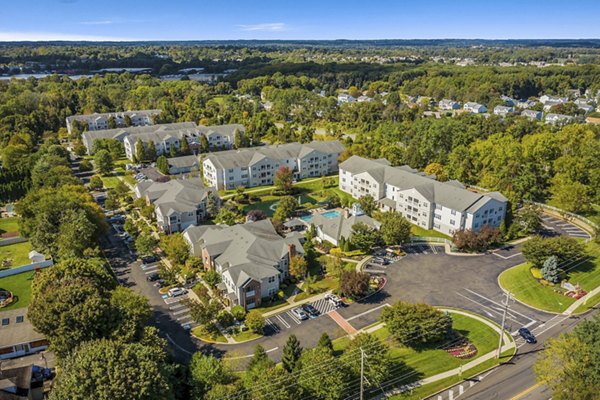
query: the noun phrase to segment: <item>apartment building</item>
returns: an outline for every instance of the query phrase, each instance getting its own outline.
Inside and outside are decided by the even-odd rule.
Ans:
[[[108,129],[111,127],[111,120],[116,128],[121,128],[131,126],[142,126],[153,125],[156,117],[160,116],[161,110],[138,110],[136,111],[128,111],[104,113],[97,113],[81,115],[74,115],[66,118],[67,131],[71,134],[75,121],[87,126],[87,130],[94,131]]]
[[[218,287],[222,295],[228,299],[230,305],[240,305],[248,309],[260,306],[262,299],[273,297],[279,290],[281,281],[289,277],[289,264],[290,258],[296,255],[303,255],[303,249],[297,237],[293,238],[283,238],[277,234],[270,220],[262,220],[233,226],[219,225],[192,226],[186,229],[183,234],[184,238],[189,245],[191,254],[202,259],[205,270],[214,270],[222,276],[222,282]]]
[[[370,194],[379,203],[381,210],[394,210],[400,212],[412,223],[426,229],[432,229],[451,236],[455,231],[465,229],[477,231],[485,225],[499,227],[505,216],[507,200],[502,194],[495,192],[480,194],[468,190],[458,181],[439,182],[435,178],[406,166],[392,167],[386,159],[371,160],[356,156],[353,156],[339,165],[339,189],[357,198]]]
[[[317,177],[335,173],[338,167],[338,157],[345,148],[338,140],[333,141],[315,141],[306,144],[294,143],[251,148],[213,153],[207,156],[203,162],[203,171],[204,177],[209,184],[219,189],[232,189],[238,186],[250,187],[273,184],[276,172],[280,167],[285,166],[291,169],[294,173],[294,178],[298,180],[310,177]]]
[[[153,205],[155,209],[155,213],[159,230],[167,233],[180,232],[191,226],[197,225],[208,217],[207,209],[208,207],[209,196],[214,196],[215,201],[219,202],[218,194],[214,188],[205,188],[201,179],[196,178],[181,180],[171,180],[167,182],[140,182],[134,188],[135,197],[146,199],[147,205]]]

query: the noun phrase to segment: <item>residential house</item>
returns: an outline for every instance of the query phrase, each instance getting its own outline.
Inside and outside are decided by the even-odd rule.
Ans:
[[[351,103],[357,100],[354,97],[347,93],[340,93],[337,98],[338,102],[338,105],[340,105],[344,103]]]
[[[355,100],[358,102],[372,102],[374,99],[371,97],[365,95],[361,95]]]
[[[203,161],[203,175],[207,182],[219,190],[226,189],[233,189],[238,186],[250,187],[273,184],[275,175],[279,168],[285,166],[292,170],[294,174],[294,179],[300,180],[309,177],[317,177],[335,173],[338,165],[338,157],[345,148],[338,140],[332,141],[314,141],[306,144],[292,143],[227,151],[209,154]]]
[[[550,113],[545,116],[545,124],[562,125],[567,124],[573,121],[573,116],[561,114]]]
[[[438,106],[440,110],[448,110],[448,111],[461,109],[460,108],[460,104],[458,102],[451,100],[447,99],[443,99],[439,101]]]
[[[549,95],[542,95],[539,99],[541,103],[545,105],[549,103],[557,104],[561,104],[566,103],[570,100],[566,97],[562,97]]]
[[[451,236],[457,230],[469,229],[477,232],[485,225],[499,227],[504,218],[508,200],[498,192],[491,192],[482,194],[469,191],[458,181],[439,182],[432,176],[428,176],[407,166],[392,167],[386,159],[371,160],[356,156],[353,156],[339,165],[339,189],[357,198],[370,194],[379,204],[381,209],[399,211],[412,223],[424,229],[432,229]]]
[[[529,100],[525,99],[527,100],[519,100],[521,101],[517,102],[516,107],[522,109],[528,109],[534,107],[537,103],[537,102],[533,100]]]
[[[188,227],[184,232],[183,237],[189,245],[191,254],[202,259],[205,270],[215,270],[223,278],[219,288],[221,292],[228,300],[230,305],[240,305],[248,309],[260,306],[263,298],[272,298],[279,291],[281,282],[289,277],[289,263],[292,256],[303,255],[303,249],[297,237],[283,238],[277,234],[270,220],[262,220],[233,226],[219,225],[210,225]]]
[[[191,179],[171,180],[167,182],[140,182],[134,188],[135,197],[146,199],[147,205],[154,205],[157,224],[160,231],[168,233],[179,232],[184,230],[190,226],[197,225],[208,217],[208,212],[207,212],[209,197],[214,196],[215,201],[219,202],[218,194],[214,188],[205,188],[201,178],[193,178]]]
[[[502,95],[501,98],[504,102],[506,106],[511,107],[512,107],[516,106],[517,102],[516,100],[508,96]]]
[[[506,116],[511,114],[514,112],[514,108],[511,106],[503,106],[499,105],[494,107],[493,112],[494,114],[505,117]]]
[[[109,129],[112,120],[117,128],[121,128],[131,126],[140,126],[153,125],[155,120],[160,114],[162,110],[140,110],[136,111],[130,111],[103,113],[98,113],[82,115],[74,115],[66,118],[66,123],[69,134],[71,135],[75,121],[79,122],[81,124],[87,125],[87,130],[90,131]]]
[[[381,225],[379,222],[363,213],[356,215],[350,215],[346,208],[336,216],[318,214],[312,217],[306,224],[315,226],[317,240],[330,242],[337,247],[342,237],[346,239],[351,239],[352,235],[352,227],[358,223],[363,223],[372,229],[380,230]]]
[[[43,335],[37,332],[27,318],[27,307],[0,312],[0,360],[20,357],[42,351],[48,348],[49,343]]]
[[[576,103],[577,107],[579,110],[583,110],[586,115],[594,111],[594,106],[588,104],[580,103]]]
[[[193,171],[199,171],[199,161],[197,156],[193,155],[184,156],[169,158],[167,160],[169,168],[169,174],[173,175],[192,172]]]
[[[466,111],[473,113],[483,113],[487,112],[487,108],[483,105],[478,103],[472,102],[468,102],[464,104],[463,109]]]
[[[536,120],[541,121],[544,114],[540,111],[526,109],[522,111],[520,115],[524,117],[528,118],[532,120]]]

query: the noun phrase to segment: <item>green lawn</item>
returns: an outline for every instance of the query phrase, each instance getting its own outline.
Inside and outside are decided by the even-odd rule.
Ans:
[[[435,345],[416,349],[406,347],[398,346],[390,336],[388,330],[384,327],[372,333],[390,346],[390,353],[392,361],[397,363],[402,362],[412,369],[420,373],[418,379],[422,379],[426,377],[432,376],[447,370],[456,368],[471,361],[478,356],[488,353],[496,348],[498,340],[498,334],[490,327],[470,317],[458,314],[452,314],[453,324],[453,329],[465,336],[477,347],[478,352],[475,358],[465,359],[456,358],[448,354],[445,350],[439,349]],[[334,350],[338,354],[349,345],[350,340],[347,336],[334,341]],[[415,379],[410,379],[409,382]]]
[[[575,315],[576,314],[584,312],[590,309],[595,307],[596,305],[600,304],[600,293],[596,294],[590,298],[588,298],[586,303],[579,306],[574,310]]]
[[[237,341],[238,342],[243,342],[251,340],[260,338],[262,335],[254,333],[250,330],[246,330],[235,335],[232,335],[233,339]]]
[[[246,213],[251,210],[258,209],[264,212],[268,217],[272,217],[274,213],[274,209],[276,208],[276,203],[280,200],[281,196],[273,196],[269,195],[261,197],[262,201],[244,206],[243,212]],[[299,200],[302,205],[309,203],[312,204],[316,204],[318,201],[313,196],[303,194],[301,195],[292,196]]]
[[[227,343],[227,339],[219,332],[215,332],[207,333],[203,326],[198,326],[192,329],[192,334],[202,340],[209,342],[223,343]]]
[[[0,246],[0,260],[11,259],[11,268],[18,267],[24,265],[30,264],[30,260],[28,256],[29,252],[33,249],[30,242],[24,242],[5,246]]]
[[[0,278],[0,288],[11,291],[16,300],[10,305],[4,308],[0,309],[2,311],[18,308],[27,307],[31,299],[31,283],[34,272],[26,272],[19,274],[2,278]]]
[[[426,237],[434,237],[446,239],[450,240],[453,239],[449,236],[437,231],[433,230],[427,230],[421,227],[412,224],[411,228],[411,232],[413,236]]]
[[[18,224],[19,218],[17,217],[12,217],[8,218],[0,218],[0,235],[7,233],[18,232],[19,228],[18,229]]]
[[[117,186],[119,182],[119,181],[118,177],[114,176],[102,176],[100,175],[101,178],[104,186],[106,189],[111,189]]]
[[[575,300],[556,292],[554,287],[542,285],[530,275],[530,264],[523,264],[505,271],[499,277],[499,281],[501,286],[512,293],[516,299],[531,306],[552,312],[560,313],[567,309]],[[569,282],[580,285],[584,290],[589,291],[600,285],[600,245],[590,242],[586,246],[588,254],[594,257],[590,260],[569,271]]]

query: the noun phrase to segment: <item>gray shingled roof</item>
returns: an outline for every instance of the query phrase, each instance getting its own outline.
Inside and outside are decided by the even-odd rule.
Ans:
[[[207,197],[209,193],[215,192],[213,188],[205,188],[201,179],[196,178],[181,180],[171,180],[167,182],[154,182],[148,185],[143,182],[136,185],[137,190],[143,197],[147,196],[154,205],[158,207],[163,215],[168,215],[174,212],[191,212],[196,210],[198,205]]]
[[[198,131],[205,136],[209,136],[214,133],[218,134],[222,136],[227,136],[233,139],[234,132],[237,128],[241,133],[245,133],[245,127],[240,124],[228,124],[226,125],[206,126],[202,126],[202,125],[198,127]]]
[[[189,168],[194,166],[195,165],[199,164],[199,162],[197,156],[191,155],[186,155],[188,156],[184,156],[169,158],[167,160],[169,167],[182,168]]]
[[[146,143],[149,139],[145,139],[152,135],[162,136],[163,137],[169,134],[180,138],[184,133],[195,132],[198,128],[194,122],[180,122],[178,123],[162,124],[143,126],[137,126],[93,131],[87,131],[82,134],[90,142],[96,139],[111,138],[130,136],[135,137],[134,141],[139,138]]]
[[[419,173],[409,172],[413,169],[409,169],[402,167],[396,168],[392,167],[382,167],[379,162],[356,156],[353,156],[339,165],[341,169],[349,171],[354,174],[367,171],[371,174],[372,170],[379,176],[383,168],[384,174],[383,178],[378,182],[385,182],[402,190],[414,189],[423,195],[428,201],[436,203],[457,211],[464,211],[468,209],[477,202],[480,198],[485,196],[492,197],[500,201],[506,201],[506,198],[497,192],[482,194],[472,192],[468,190],[464,189],[463,185],[456,181],[446,182],[439,182],[429,176],[425,176]]]
[[[231,226],[222,225],[210,226],[191,226],[184,231],[194,245],[204,249],[213,257],[215,257],[215,261],[231,274],[234,281],[238,286],[243,284],[250,277],[256,280],[279,273],[276,267],[279,261],[288,251],[288,244],[293,244],[300,255],[303,250],[298,238],[283,238],[277,234],[270,220],[264,220]]]
[[[332,141],[315,141],[305,144],[301,144],[296,142],[285,144],[226,151],[209,154],[206,159],[211,160],[214,165],[223,169],[246,167],[251,165],[266,157],[273,160],[289,159],[303,157],[314,150],[327,154],[341,153],[345,148],[338,140]]]
[[[353,216],[346,218],[341,214],[335,218],[330,218],[320,215],[315,215],[309,222],[320,228],[323,233],[338,240],[342,237],[349,239],[352,233],[352,227],[357,223],[361,222],[374,229],[379,229],[381,225],[380,223],[367,215]]]

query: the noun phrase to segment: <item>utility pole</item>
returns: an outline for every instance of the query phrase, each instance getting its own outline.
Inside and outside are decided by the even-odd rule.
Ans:
[[[364,387],[363,383],[364,377],[364,359],[365,355],[363,350],[364,349],[360,348],[361,354],[361,359],[360,388],[360,400],[363,400],[364,396]]]
[[[503,316],[502,317],[501,330],[498,345],[496,356],[496,358],[499,358],[501,353],[501,349],[502,345],[504,332],[506,317],[508,309],[509,301],[511,294],[508,292],[505,293],[506,296],[504,304]]]

